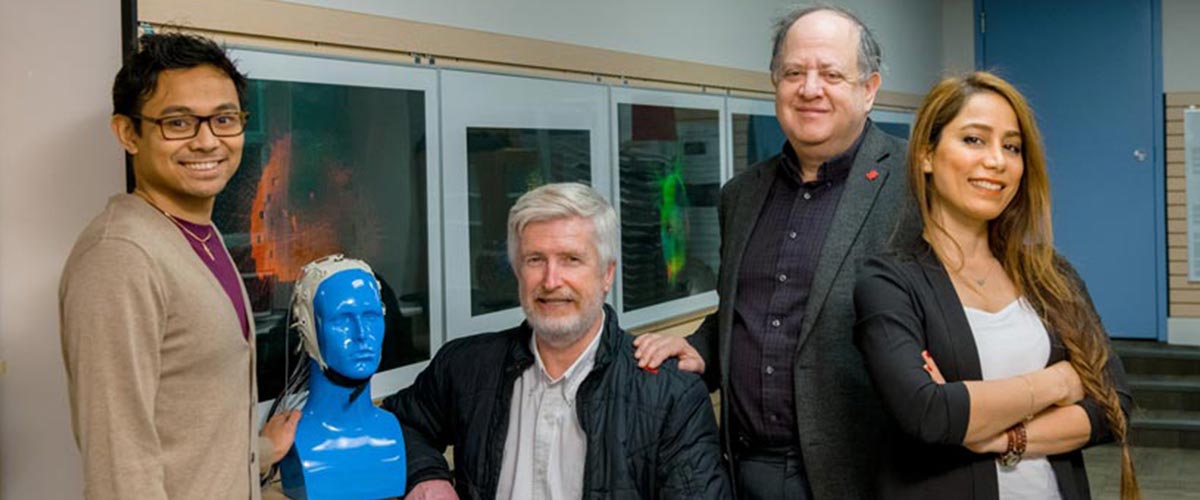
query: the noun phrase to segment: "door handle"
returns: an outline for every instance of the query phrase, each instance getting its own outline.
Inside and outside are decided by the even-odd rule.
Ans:
[[[1133,151],[1133,157],[1139,162],[1145,162],[1148,156],[1148,154],[1143,150],[1139,148]]]

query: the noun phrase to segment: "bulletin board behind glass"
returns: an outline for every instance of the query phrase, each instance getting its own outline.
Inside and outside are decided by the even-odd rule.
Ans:
[[[616,137],[618,204],[621,228],[621,259],[618,275],[618,305],[623,325],[628,328],[695,311],[716,303],[715,290],[720,257],[718,210],[720,187],[723,181],[726,132],[723,127],[724,99],[720,97],[679,93],[613,88],[613,123]]]
[[[445,151],[444,194],[447,304],[447,339],[517,326],[523,319],[517,292],[517,285],[506,247],[508,211],[520,196],[536,187],[553,182],[579,182],[591,185],[607,197],[610,192],[610,162],[606,87],[598,85],[465,71],[441,70],[442,129]]]
[[[435,271],[440,264],[440,247],[432,236],[430,202],[436,202],[436,168],[438,153],[436,130],[436,73],[424,69],[322,58],[238,50],[231,54],[249,78],[247,110],[250,114],[241,166],[215,203],[213,220],[221,229],[250,297],[256,329],[260,401],[271,400],[278,394],[291,367],[305,359],[297,350],[298,335],[288,327],[291,292],[301,269],[307,262],[335,252],[369,262],[382,284],[386,330],[381,365],[372,385],[377,397],[407,386],[440,342],[440,288]]]
[[[730,160],[732,167],[732,175],[740,174],[753,165],[779,154],[786,139],[775,116],[774,101],[729,97],[726,103],[730,123],[731,149]]]

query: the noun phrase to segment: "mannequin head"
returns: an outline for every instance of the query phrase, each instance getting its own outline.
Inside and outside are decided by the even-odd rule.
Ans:
[[[302,346],[311,360],[297,364],[270,413],[275,414],[277,408],[301,408],[303,417],[297,425],[294,445],[281,462],[283,490],[289,498],[396,498],[404,495],[407,475],[406,451],[402,430],[392,414],[373,405],[370,396],[371,377],[379,367],[385,330],[380,283],[365,262],[333,254],[306,265],[296,283],[292,298],[293,325],[299,332]]]
[[[342,270],[328,277],[319,287],[312,306],[318,334],[318,347],[329,369],[352,379],[362,379],[374,374],[379,365],[384,331],[383,311],[377,282],[372,274],[358,269]]]
[[[307,264],[297,282],[293,300],[293,312],[306,352],[324,371],[328,370],[350,379],[366,379],[375,373],[379,366],[384,333],[384,312],[380,297],[380,286],[366,262],[334,255]]]

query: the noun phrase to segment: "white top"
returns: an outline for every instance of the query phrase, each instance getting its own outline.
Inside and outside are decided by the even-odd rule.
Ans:
[[[546,370],[537,348],[536,334],[531,337],[530,346],[536,361],[514,383],[508,426],[496,498],[540,500],[581,498],[587,441],[576,414],[575,397],[578,389],[592,369],[600,340],[603,335],[604,318],[602,313],[599,331],[579,358],[558,379],[552,379]]]
[[[984,380],[999,379],[1013,377],[1043,369],[1049,360],[1050,350],[1049,336],[1039,316],[1026,299],[1021,297],[994,314],[964,306],[967,319],[973,334],[980,360],[981,373]],[[1055,473],[1045,457],[1026,457],[1014,467],[1004,467],[996,462],[999,490],[1000,500],[1035,499],[1060,499]]]

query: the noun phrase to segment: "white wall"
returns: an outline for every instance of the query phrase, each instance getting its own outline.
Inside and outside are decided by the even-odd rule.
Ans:
[[[1164,83],[1164,92],[1200,91],[1200,31],[1196,29],[1200,24],[1200,3],[1195,0],[1162,0],[1162,20]]]
[[[0,120],[0,358],[7,362],[8,372],[0,377],[0,497],[7,499],[58,499],[81,498],[82,486],[79,458],[71,434],[57,323],[57,284],[62,265],[77,233],[102,206],[108,195],[124,188],[122,156],[107,129],[111,82],[120,61],[119,4],[118,0],[20,2],[5,0],[0,5],[0,106],[9,118]]]
[[[649,2],[638,0],[511,0],[500,2],[485,0],[401,1],[389,0],[289,0],[295,2],[443,25],[601,48],[756,71],[766,71],[770,60],[772,20],[796,2],[782,0],[660,0]],[[843,0],[831,2],[854,10],[875,32],[883,48],[885,69],[884,90],[923,94],[934,81],[941,68],[942,0]]]

